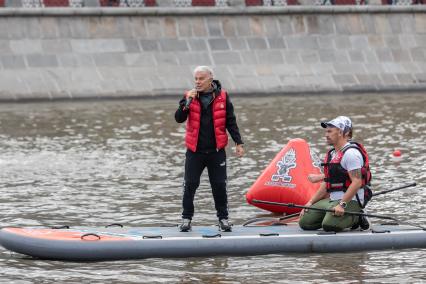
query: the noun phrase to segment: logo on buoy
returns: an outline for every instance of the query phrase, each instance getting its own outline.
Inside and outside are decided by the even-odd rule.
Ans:
[[[321,161],[315,152],[311,149],[310,150],[310,154],[312,162],[312,164],[313,166],[318,168],[321,169]]]
[[[296,185],[290,184],[289,185],[290,181],[291,183],[292,177],[289,173],[290,169],[296,168],[297,164],[296,163],[296,153],[295,151],[292,147],[276,165],[277,165],[278,169],[276,173],[277,174],[272,175],[271,180],[271,181],[267,183],[267,185],[282,186],[286,186],[293,187]]]

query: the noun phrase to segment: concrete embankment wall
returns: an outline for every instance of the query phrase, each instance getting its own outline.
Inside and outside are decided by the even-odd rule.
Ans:
[[[426,7],[365,7],[263,7],[247,9],[235,8],[214,9],[210,8],[153,8],[131,9],[122,8],[46,9],[0,9],[0,100],[47,99],[179,95],[192,86],[192,69],[197,65],[211,65],[215,70],[216,76],[231,93],[252,94],[365,91],[426,90]]]

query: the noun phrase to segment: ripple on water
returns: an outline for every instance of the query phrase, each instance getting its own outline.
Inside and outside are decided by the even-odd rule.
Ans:
[[[2,226],[94,225],[101,226],[116,222],[131,226],[154,225],[161,223],[176,223],[180,218],[184,151],[183,144],[184,126],[174,122],[175,101],[141,101],[123,102],[63,103],[0,105],[0,162]],[[425,202],[426,165],[425,161],[426,143],[425,98],[423,94],[399,95],[371,95],[304,97],[275,97],[251,99],[234,99],[240,128],[246,145],[247,155],[241,159],[234,158],[233,149],[228,149],[228,186],[230,211],[233,223],[240,223],[264,212],[246,204],[244,195],[263,169],[292,137],[306,139],[316,153],[324,153],[327,148],[319,122],[341,115],[347,115],[353,119],[356,140],[364,142],[371,156],[375,189],[382,190],[415,180],[419,186],[376,197],[369,210],[420,223],[426,223]],[[420,282],[426,278],[424,267],[425,250],[409,250],[339,254],[281,255],[179,259],[161,259],[92,263],[69,263],[34,260],[0,249],[0,266],[3,281],[21,283],[141,283],[190,282],[213,283],[315,283],[404,282]],[[207,177],[204,173],[196,198],[195,224],[212,225],[217,222]],[[392,152],[397,148],[403,153],[401,159],[393,159]]]

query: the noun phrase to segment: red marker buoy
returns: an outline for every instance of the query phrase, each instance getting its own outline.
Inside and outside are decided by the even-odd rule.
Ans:
[[[400,150],[396,150],[393,152],[393,156],[396,157],[401,157],[402,154]]]

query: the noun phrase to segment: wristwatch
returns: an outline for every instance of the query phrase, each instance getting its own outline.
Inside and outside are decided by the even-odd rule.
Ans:
[[[339,204],[341,207],[345,209],[347,207],[347,203],[343,201],[340,201]]]

